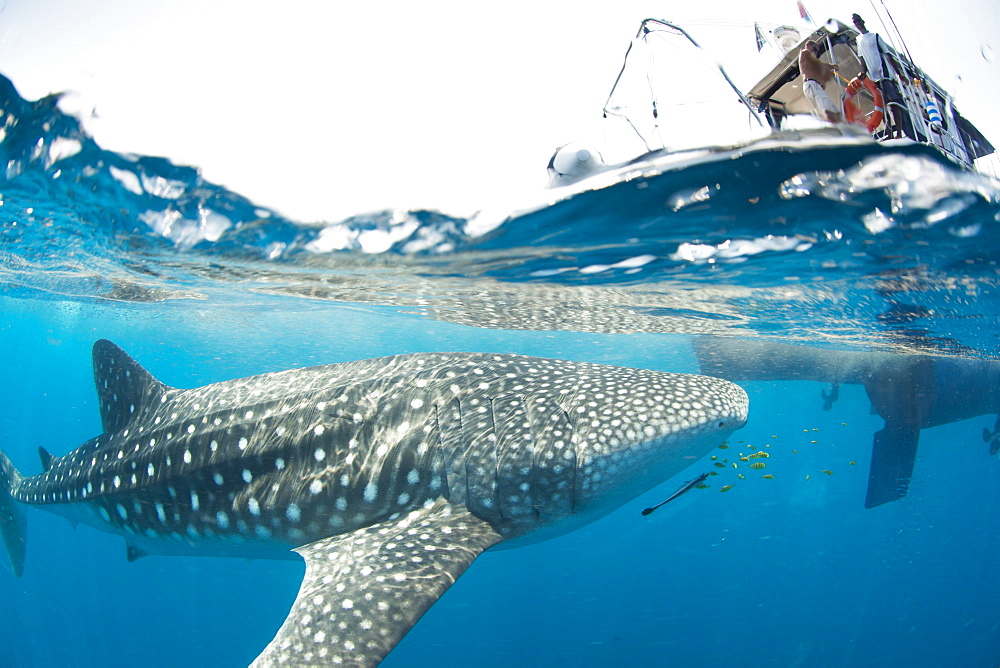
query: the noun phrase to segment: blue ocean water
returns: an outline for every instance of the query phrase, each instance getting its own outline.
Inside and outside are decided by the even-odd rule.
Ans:
[[[504,352],[697,373],[694,339],[749,340],[906,357],[922,355],[991,363],[999,357],[997,263],[1000,258],[1000,185],[948,166],[927,149],[846,143],[760,151],[678,171],[639,171],[601,190],[574,192],[541,208],[464,220],[431,211],[387,212],[320,224],[289,220],[163,159],[103,151],[51,98],[30,102],[2,79],[0,270],[5,381],[0,388],[0,446],[24,473],[40,472],[37,447],[62,455],[102,431],[89,358],[94,340],[111,338],[170,386],[191,387],[257,373],[399,353],[451,350]],[[862,385],[844,384],[830,411],[823,408],[829,382],[771,379],[742,382],[751,397],[750,420],[723,449],[584,529],[548,542],[483,554],[389,655],[384,665],[526,665],[994,666],[1000,663],[1000,462],[982,438],[999,411],[924,429],[906,497],[872,508],[864,507],[873,436],[883,425]],[[22,578],[0,569],[0,665],[247,665],[273,637],[294,597],[304,570],[300,563],[150,556],[127,564],[122,539],[30,510],[27,565]],[[703,471],[715,473],[706,489],[695,489],[646,518],[639,513]],[[767,451],[766,469],[730,468],[751,451]],[[992,390],[968,385],[969,400]]]

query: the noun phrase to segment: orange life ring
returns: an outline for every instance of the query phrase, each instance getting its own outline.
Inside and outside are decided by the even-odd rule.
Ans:
[[[873,133],[882,122],[884,118],[884,101],[883,96],[876,83],[867,77],[863,79],[856,77],[850,81],[845,90],[844,110],[846,120],[851,123],[863,122],[868,130]],[[862,86],[871,94],[874,102],[874,111],[865,122],[858,108],[853,101],[854,96],[859,92]]]

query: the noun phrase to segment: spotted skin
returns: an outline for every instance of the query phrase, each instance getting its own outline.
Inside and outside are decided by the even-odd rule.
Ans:
[[[43,474],[24,478],[0,452],[0,528],[16,575],[24,566],[24,505],[34,505],[124,537],[130,561],[148,553],[306,559],[306,575],[290,614],[254,665],[372,665],[380,661],[483,550],[509,540],[508,546],[569,531],[606,513],[696,461],[746,421],[747,395],[737,386],[721,379],[510,355],[461,353],[403,355],[272,373],[185,390],[162,385],[112,342],[101,340],[94,345],[94,367],[104,432],[61,458],[42,450]]]

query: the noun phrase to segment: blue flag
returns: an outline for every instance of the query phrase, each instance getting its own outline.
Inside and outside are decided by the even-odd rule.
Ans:
[[[758,51],[759,53],[766,43],[765,37],[762,33],[757,23],[754,24],[756,43]]]

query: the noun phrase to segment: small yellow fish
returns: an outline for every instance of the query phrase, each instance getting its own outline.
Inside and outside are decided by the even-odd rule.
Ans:
[[[821,430],[818,428],[813,428],[812,431],[817,431],[817,432]]]
[[[842,426],[848,426],[848,423],[844,422],[841,422]]]
[[[761,469],[766,467],[766,464],[762,462],[756,462],[752,464],[750,464],[750,468],[755,469]]]
[[[762,476],[765,479],[772,479],[775,477],[771,474],[766,474]]]
[[[853,460],[848,463],[852,466],[854,466],[858,463],[857,462]]]
[[[793,450],[790,452],[797,454],[798,452],[798,450]]]
[[[732,465],[734,469],[738,468],[738,464],[735,462],[733,462]]]
[[[812,477],[808,474],[805,475],[805,480],[808,480]]]
[[[711,471],[710,470],[709,475],[713,476],[717,476],[719,474],[715,471]]]
[[[695,488],[700,489],[705,489],[709,487],[710,486],[703,483],[698,483],[700,484],[695,485]]]
[[[804,429],[803,431],[804,433],[808,433],[809,431],[809,429]]]
[[[718,445],[718,449],[728,449],[729,447],[730,446],[726,443],[722,443],[719,447]]]
[[[754,447],[756,446],[751,445],[747,445],[748,449],[753,450],[757,449]]]
[[[756,459],[759,458],[769,458],[770,454],[762,451],[758,451],[749,455],[748,458]]]
[[[811,444],[818,444],[818,441],[814,440],[810,441]]]
[[[750,460],[750,458],[745,456],[744,457],[740,457],[740,461],[747,462],[751,461]]]
[[[716,460],[717,458],[717,456],[716,455],[712,455],[710,459],[712,460]]]
[[[745,477],[741,472],[739,475],[738,473],[738,478],[743,479],[745,479]]]
[[[733,484],[729,484],[721,487],[719,491],[724,492],[728,491],[734,487],[734,485]]]
[[[775,439],[778,437],[775,435],[773,435],[769,438]]]
[[[719,462],[715,462],[714,465],[715,467],[720,468],[724,468],[725,466],[723,463]]]
[[[833,472],[830,470],[822,470],[822,472],[828,475],[832,475]]]

